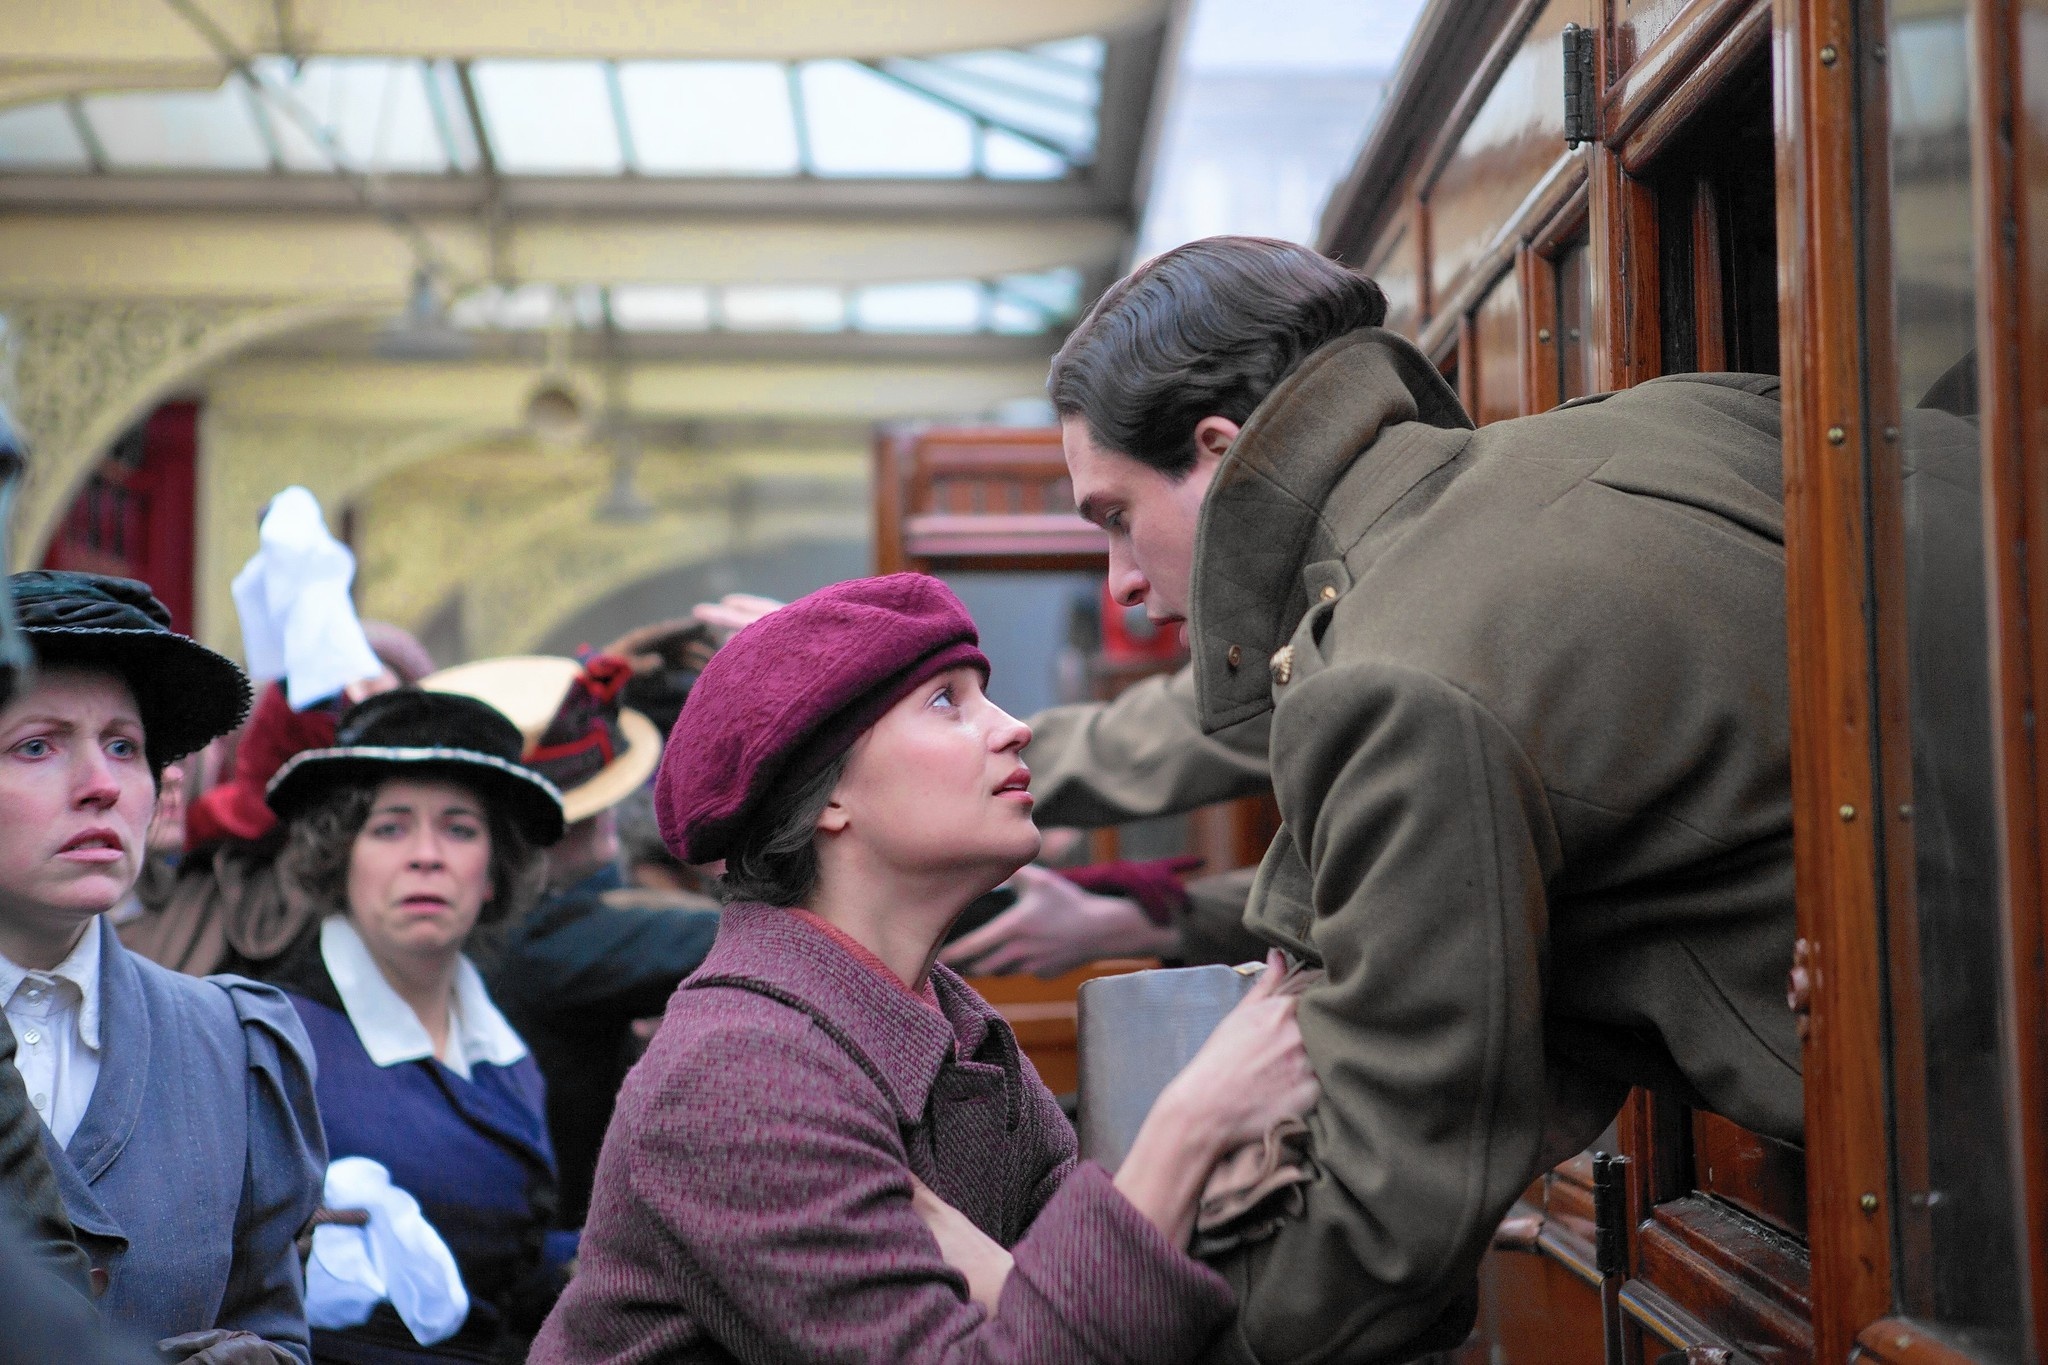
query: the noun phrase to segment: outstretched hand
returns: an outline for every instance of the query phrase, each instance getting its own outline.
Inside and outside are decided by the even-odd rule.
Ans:
[[[947,946],[938,960],[959,971],[985,975],[1031,972],[1043,977],[1057,976],[1089,962],[1114,956],[1170,956],[1179,943],[1176,929],[1153,923],[1133,899],[1089,893],[1054,871],[1028,864],[1016,874],[1017,903],[987,924]]]

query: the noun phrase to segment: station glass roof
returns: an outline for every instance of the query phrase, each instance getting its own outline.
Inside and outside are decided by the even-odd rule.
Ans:
[[[234,73],[216,89],[92,94],[0,111],[0,171],[132,172],[469,174],[488,168],[506,175],[844,177],[1058,179],[1093,161],[1105,44],[1086,36],[1021,48],[874,60],[745,61],[453,60],[264,56],[251,63],[255,81]]]

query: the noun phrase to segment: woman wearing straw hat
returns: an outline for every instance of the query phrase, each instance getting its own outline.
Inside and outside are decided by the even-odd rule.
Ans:
[[[742,630],[704,669],[671,735],[656,788],[664,835],[687,862],[725,860],[728,903],[712,955],[673,997],[657,1038],[628,1079],[601,1159],[577,1274],[534,1346],[538,1365],[603,1361],[1167,1362],[1192,1360],[1231,1316],[1226,1282],[1186,1253],[1200,1194],[1222,1157],[1308,1110],[1316,1096],[1288,998],[1265,979],[1163,1095],[1117,1174],[1075,1159],[1075,1134],[999,1015],[935,957],[950,921],[1039,850],[1021,751],[1030,733],[983,695],[988,666],[964,607],[937,579],[907,573],[827,587]]]
[[[526,741],[522,759],[562,788],[567,833],[548,855],[548,892],[532,912],[509,924],[489,978],[493,994],[534,1052],[547,1083],[548,1120],[560,1171],[558,1228],[577,1229],[585,1219],[598,1156],[620,1086],[637,1052],[633,1022],[658,1015],[681,980],[701,963],[717,932],[718,913],[691,898],[633,896],[621,871],[615,807],[642,788],[660,760],[663,738],[649,718],[620,703],[633,669],[625,658],[605,652],[582,661],[548,655],[485,659],[445,670],[424,679],[423,688],[475,697],[507,715]]]
[[[34,571],[10,578],[11,599],[37,656],[38,672],[0,711],[0,1001],[18,1046],[15,1063],[43,1129],[43,1145],[69,1217],[90,1260],[102,1313],[115,1324],[159,1343],[168,1359],[239,1365],[306,1360],[307,1339],[295,1238],[317,1206],[324,1152],[304,1029],[279,991],[234,977],[187,978],[127,951],[102,915],[126,895],[137,877],[163,768],[237,725],[248,708],[249,685],[236,665],[169,629],[169,615],[143,584],[99,575]]]
[[[383,1302],[361,1317],[331,1313],[315,1295],[314,1358],[357,1365],[422,1359],[515,1360],[557,1291],[571,1247],[548,1242],[555,1172],[543,1114],[543,1080],[523,1041],[501,1015],[464,950],[480,927],[524,913],[539,888],[542,849],[562,836],[559,790],[520,761],[521,736],[505,717],[471,698],[401,689],[367,699],[343,715],[332,746],[295,754],[272,778],[267,798],[287,828],[278,866],[323,917],[276,969],[314,1045],[319,1064],[318,1091],[333,1155],[380,1163],[447,1246],[467,1293],[468,1311],[445,1336]]]

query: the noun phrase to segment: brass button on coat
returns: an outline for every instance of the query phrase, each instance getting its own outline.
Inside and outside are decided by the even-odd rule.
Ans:
[[[1240,666],[1242,657],[1241,647],[1234,644],[1228,647],[1226,654],[1226,662],[1230,668],[1235,669]]]
[[[1292,645],[1284,646],[1271,657],[1270,668],[1274,684],[1284,686],[1291,680],[1294,659]]]
[[[1333,585],[1324,585],[1320,592],[1320,599],[1323,601],[1334,601],[1338,596],[1338,589]]]

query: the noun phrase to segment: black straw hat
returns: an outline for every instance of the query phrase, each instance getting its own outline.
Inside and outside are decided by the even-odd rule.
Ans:
[[[10,575],[10,596],[23,633],[42,667],[79,666],[104,669],[124,678],[135,697],[144,727],[145,752],[155,770],[235,729],[248,713],[252,694],[245,673],[229,659],[172,630],[169,612],[144,583],[126,578],[67,571],[33,570]]]
[[[561,792],[546,778],[520,761],[525,739],[508,718],[490,706],[467,696],[422,691],[409,687],[371,696],[342,716],[333,747],[304,751],[290,758],[269,781],[265,800],[281,818],[290,819],[339,786],[372,785],[393,778],[443,776],[474,788],[485,801],[503,810],[536,847],[556,843],[565,831]]]

